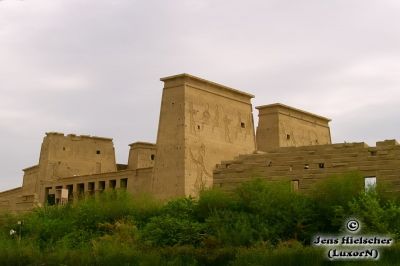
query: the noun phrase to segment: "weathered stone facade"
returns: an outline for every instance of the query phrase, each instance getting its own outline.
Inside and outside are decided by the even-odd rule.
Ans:
[[[309,190],[317,180],[336,174],[351,172],[359,172],[365,177],[375,177],[378,182],[386,182],[389,188],[395,191],[400,191],[400,145],[394,140],[386,140],[388,141],[377,142],[375,147],[370,147],[364,143],[348,143],[294,147],[285,147],[270,149],[266,152],[239,156],[236,160],[225,161],[218,165],[214,172],[214,186],[219,187],[224,190],[229,190],[235,187],[240,183],[247,181],[254,177],[261,178],[271,181],[280,181],[284,180],[295,183],[299,190]]]
[[[216,83],[188,75],[179,75],[161,79],[164,83],[159,125],[157,139],[157,149],[152,188],[154,194],[161,198],[189,195],[196,195],[202,188],[212,186],[212,172],[216,164],[225,159],[232,159],[237,155],[250,153],[255,150],[255,139],[251,100],[254,96]]]
[[[261,151],[265,151],[272,148],[282,147],[315,145],[326,144],[331,144],[331,138],[329,124],[330,119],[281,104],[271,104],[257,107],[256,108],[259,112],[259,120],[257,130],[257,149]]]
[[[157,139],[156,143],[137,142],[130,144],[128,164],[116,164],[112,139],[99,137],[68,135],[53,132],[47,133],[42,144],[39,161],[37,165],[24,169],[23,186],[0,193],[0,210],[25,211],[46,204],[61,204],[84,195],[92,195],[108,189],[125,189],[135,195],[145,193],[163,199],[189,195],[196,196],[200,190],[206,187],[216,186],[228,191],[242,182],[258,176],[270,180],[287,180],[297,189],[308,190],[316,180],[332,174],[358,170],[366,176],[389,182],[394,190],[400,190],[400,145],[395,141],[378,142],[376,147],[369,147],[364,143],[331,144],[329,119],[281,104],[273,104],[256,107],[259,112],[259,121],[256,135],[254,129],[251,99],[253,95],[187,74],[181,74],[160,79],[164,82]]]

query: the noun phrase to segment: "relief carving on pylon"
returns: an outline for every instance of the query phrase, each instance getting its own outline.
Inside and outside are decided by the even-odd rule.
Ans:
[[[190,129],[190,133],[194,134],[198,133],[196,131],[196,121],[195,117],[196,115],[199,111],[195,109],[194,109],[192,100],[191,102],[190,100],[189,105],[189,113],[190,119],[189,123]]]
[[[218,104],[215,106],[214,117],[212,119],[212,132],[214,132],[214,129],[219,127],[220,123],[220,108]]]
[[[244,114],[239,111],[227,110],[219,104],[214,105],[209,103],[197,104],[193,101],[189,101],[188,104],[189,126],[189,133],[193,135],[201,136],[201,132],[206,132],[216,138],[222,138],[222,140],[229,143],[245,141],[252,133],[252,119],[251,114]]]
[[[227,114],[224,114],[223,120],[224,126],[224,138],[226,142],[232,143],[232,141],[230,129],[230,125],[232,121]]]
[[[194,191],[193,192],[197,193],[205,188],[207,183],[207,179],[212,177],[212,176],[208,171],[206,168],[205,163],[206,147],[203,142],[195,153],[195,155],[193,152],[191,147],[189,150],[191,161],[194,166],[196,170],[195,180],[193,189]]]

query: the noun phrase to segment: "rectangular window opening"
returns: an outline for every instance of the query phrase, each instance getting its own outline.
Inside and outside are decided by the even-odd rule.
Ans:
[[[60,204],[61,202],[61,198],[62,188],[64,187],[60,186],[56,186],[55,189],[55,204]]]
[[[98,190],[100,191],[104,191],[105,189],[105,181],[99,181],[98,184]]]
[[[241,122],[241,128],[245,128],[246,127],[244,122]]]
[[[120,179],[120,188],[125,189],[127,188],[128,180],[127,178],[122,178],[124,179]]]
[[[71,184],[67,185],[66,184],[66,188],[68,191],[68,200],[72,200],[73,198],[73,185]]]
[[[111,189],[115,189],[116,187],[116,180],[110,180],[109,182],[109,186]]]
[[[52,190],[52,187],[46,187],[45,189],[45,193],[46,203],[49,205],[55,205],[55,195]]]
[[[320,169],[325,168],[325,164],[323,163],[319,163],[319,168],[322,168]]]
[[[299,180],[292,180],[291,183],[291,188],[292,192],[297,192],[299,189]]]
[[[88,182],[88,187],[87,189],[89,194],[92,195],[94,194],[95,190],[95,182]]]
[[[376,187],[376,185],[377,181],[375,176],[369,176],[371,177],[366,177],[364,178],[365,190],[366,191],[374,190]]]
[[[85,190],[85,188],[84,183],[80,183],[78,184],[77,185],[77,189],[78,195],[82,196],[84,194]]]

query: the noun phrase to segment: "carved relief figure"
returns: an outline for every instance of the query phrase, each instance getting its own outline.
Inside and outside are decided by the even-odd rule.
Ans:
[[[209,110],[209,105],[207,102],[206,106],[206,110],[204,112],[203,110],[202,119],[203,127],[205,123],[206,124],[207,124],[208,126],[209,122],[211,116]]]
[[[225,113],[223,120],[224,124],[225,136],[225,141],[232,143],[231,136],[230,138],[230,133],[229,126],[232,121]]]
[[[198,111],[193,108],[193,102],[189,102],[189,106],[190,122],[190,132],[194,134],[196,134],[196,127],[195,118],[194,118]]]
[[[210,173],[208,173],[207,169],[206,169],[204,161],[205,153],[205,145],[201,144],[200,148],[199,148],[197,156],[194,156],[191,149],[189,149],[190,154],[192,162],[195,164],[196,168],[196,179],[194,185],[195,192],[198,192],[204,189],[206,185],[207,178],[211,178],[212,177]]]
[[[216,104],[215,115],[212,121],[212,132],[214,132],[214,128],[217,127],[219,127],[219,117],[220,115],[219,110],[219,106],[217,105]]]
[[[234,139],[237,140],[239,135],[240,132],[241,134],[242,129],[241,125],[242,121],[241,116],[241,114],[238,110],[237,115],[237,124],[235,128],[235,135]]]

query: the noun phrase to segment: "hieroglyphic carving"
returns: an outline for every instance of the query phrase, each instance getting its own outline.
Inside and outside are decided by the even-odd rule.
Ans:
[[[201,144],[201,145],[198,151],[197,156],[194,155],[191,149],[189,149],[190,157],[196,168],[196,177],[194,185],[194,192],[197,193],[205,188],[205,187],[207,183],[207,178],[211,178],[212,176],[207,170],[205,166],[204,159],[206,151],[206,148],[204,144]]]

